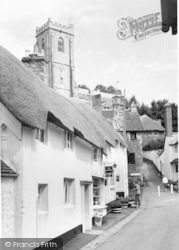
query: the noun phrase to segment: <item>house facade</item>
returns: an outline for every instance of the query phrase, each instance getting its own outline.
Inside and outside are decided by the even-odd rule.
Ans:
[[[67,99],[50,88],[38,77],[30,71],[17,59],[1,46],[0,70],[1,74],[0,94],[1,108],[3,115],[1,121],[1,162],[2,184],[1,188],[2,214],[2,237],[37,238],[54,238],[60,236],[64,236],[64,243],[75,232],[90,230],[92,226],[92,220],[96,206],[103,206],[116,198],[116,190],[128,193],[126,154],[126,145],[123,139],[112,127],[103,116],[85,104]],[[112,176],[106,176],[106,166],[112,167]],[[119,179],[119,185],[112,183],[115,178]]]
[[[133,102],[130,108],[131,109],[127,110],[124,107],[124,97],[121,95],[115,95],[113,98],[113,109],[103,109],[102,112],[103,114],[106,118],[108,120],[112,123],[114,128],[123,136],[126,142],[128,149],[127,147],[128,161],[128,175],[133,176],[140,176],[140,171],[143,163],[142,146],[142,137],[144,130],[141,122],[140,117],[137,111],[136,106]]]
[[[143,146],[150,142],[150,141],[154,140],[158,140],[158,139],[163,141],[165,137],[165,128],[161,125],[161,121],[159,120],[154,120],[150,118],[150,117],[146,115],[141,115],[140,118],[144,131],[142,135],[142,140]]]

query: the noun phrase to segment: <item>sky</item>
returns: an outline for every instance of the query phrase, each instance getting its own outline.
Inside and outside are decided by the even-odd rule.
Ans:
[[[66,24],[73,23],[75,31],[75,41],[74,45],[75,53],[75,80],[77,84],[86,84],[92,91],[98,83],[107,86],[112,85],[126,92],[126,97],[129,98],[135,95],[139,103],[150,104],[152,100],[157,100],[166,99],[170,102],[178,103],[177,74],[177,36],[172,36],[171,32],[158,34],[136,42],[132,38],[121,40],[117,37],[118,26],[117,21],[122,18],[131,17],[135,19],[154,13],[161,12],[160,5],[160,0],[66,0],[0,0],[0,7],[1,11],[0,20],[0,44],[8,50],[20,60],[25,54],[26,49],[33,51],[33,47],[35,43],[35,29],[47,22],[48,18],[57,23]]]

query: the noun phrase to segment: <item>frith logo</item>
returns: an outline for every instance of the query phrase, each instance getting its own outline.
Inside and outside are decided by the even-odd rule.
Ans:
[[[143,39],[149,36],[157,34],[162,33],[161,28],[162,27],[161,24],[160,13],[154,13],[140,18],[134,19],[130,17],[119,19],[117,23],[119,29],[117,33],[117,37],[121,40],[128,39],[126,38],[134,37],[135,41],[138,41]]]

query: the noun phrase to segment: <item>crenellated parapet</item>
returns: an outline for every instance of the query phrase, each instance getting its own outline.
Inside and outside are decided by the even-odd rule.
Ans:
[[[45,31],[49,28],[65,33],[72,35],[74,35],[74,26],[72,24],[66,25],[59,24],[51,21],[50,17],[47,22],[43,25],[40,27],[36,27],[36,36],[37,36]]]

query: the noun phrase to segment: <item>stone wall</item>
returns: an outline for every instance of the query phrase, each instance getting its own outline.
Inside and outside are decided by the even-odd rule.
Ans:
[[[45,85],[49,85],[48,72],[48,64],[47,60],[44,57],[38,56],[29,57],[31,56],[22,58],[22,61],[26,67],[27,67],[31,70],[44,81]]]
[[[135,153],[135,164],[128,164],[128,173],[129,175],[133,174],[140,173],[141,168],[143,164],[142,146],[142,133],[137,133],[137,137],[136,140],[131,140],[130,138],[130,134],[131,133],[127,132],[127,141],[128,151],[131,153]]]

